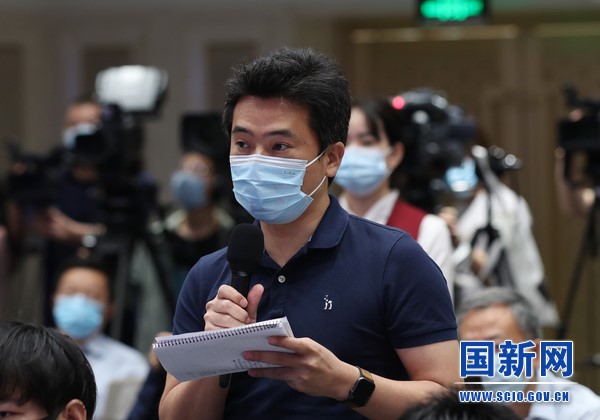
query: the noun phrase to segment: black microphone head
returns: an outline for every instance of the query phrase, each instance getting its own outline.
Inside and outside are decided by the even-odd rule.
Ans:
[[[232,271],[240,271],[250,273],[256,270],[260,264],[264,248],[264,236],[259,226],[247,223],[243,223],[234,227],[230,237],[229,244],[227,251],[227,259],[230,265]]]

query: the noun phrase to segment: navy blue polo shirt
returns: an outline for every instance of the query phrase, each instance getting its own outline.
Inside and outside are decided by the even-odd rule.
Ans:
[[[279,267],[265,251],[260,268],[252,275],[251,286],[260,282],[266,289],[258,308],[258,321],[287,316],[296,337],[309,337],[327,348],[343,361],[360,366],[378,375],[395,380],[409,380],[408,375],[394,349],[416,347],[457,338],[456,323],[449,293],[441,271],[416,242],[406,232],[350,215],[340,207],[335,197],[331,196],[331,203],[310,241],[283,267]],[[224,418],[262,419],[267,418],[364,418],[344,404],[329,398],[313,397],[296,391],[280,381],[249,377],[245,372],[232,376]],[[199,259],[188,275],[178,300],[173,332],[177,334],[205,329],[203,318],[206,303],[214,298],[220,285],[229,283],[230,271],[224,249]]]

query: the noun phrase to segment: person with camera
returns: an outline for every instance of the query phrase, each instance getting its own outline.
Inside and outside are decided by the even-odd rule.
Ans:
[[[581,98],[578,91],[574,86],[566,85],[562,89],[569,112],[564,118],[559,119],[557,126],[558,146],[555,150],[555,183],[559,207],[563,214],[584,218],[588,218],[588,228],[595,224],[591,219],[595,214],[599,203],[598,199],[600,180],[600,155],[598,144],[600,102],[595,98]]]
[[[598,166],[599,156],[594,143],[592,147],[587,139],[595,137],[598,124],[595,110],[580,106],[576,106],[568,113],[567,117],[561,120],[559,124],[559,145],[555,150],[555,183],[559,208],[563,214],[583,218],[588,218],[591,212],[598,204],[598,188],[600,183]]]
[[[597,194],[594,188],[588,180],[586,180],[581,167],[576,171],[571,171],[580,173],[575,177],[576,181],[567,179],[565,176],[566,154],[564,148],[558,147],[555,150],[555,183],[559,208],[563,214],[583,218],[587,218],[595,203]]]
[[[25,226],[42,239],[44,288],[43,315],[45,323],[52,323],[50,295],[56,284],[57,271],[63,261],[76,255],[85,256],[93,252],[98,254],[109,253],[128,256],[118,264],[129,264],[129,254],[116,251],[114,244],[120,243],[125,249],[143,230],[150,214],[155,210],[156,182],[142,169],[141,146],[143,141],[141,130],[118,105],[101,105],[87,96],[75,100],[66,110],[62,145],[43,160],[43,166],[29,165],[26,159],[13,165],[15,169],[13,176],[14,190],[12,227],[18,238],[27,234]],[[21,183],[32,190],[29,195],[18,188]],[[38,173],[31,174],[30,166],[39,167]],[[104,239],[112,241],[110,246],[102,248]],[[20,166],[25,166],[24,173],[19,175]]]
[[[550,297],[542,261],[532,231],[532,217],[526,200],[502,182],[501,175],[508,170],[518,168],[516,158],[495,147],[487,148],[475,143],[464,157],[460,166],[449,167],[445,175],[452,203],[441,210],[440,215],[447,220],[457,244],[454,255],[457,266],[457,303],[479,289],[494,286],[511,288],[525,296],[539,315],[540,322],[545,326],[556,326],[558,322],[558,312],[555,304]]]
[[[410,204],[401,197],[401,190],[392,187],[393,172],[402,170],[403,160],[412,158],[406,155],[402,139],[402,127],[399,114],[385,98],[369,98],[354,104],[351,112],[346,151],[334,182],[343,188],[339,204],[348,212],[382,224],[402,229],[409,233],[438,265],[446,278],[449,291],[453,295],[454,276],[455,268],[451,257],[453,250],[449,229],[445,221]]]
[[[96,129],[100,122],[101,106],[87,97],[81,97],[66,108],[62,145],[54,149],[46,156],[31,161],[27,155],[17,156],[9,176],[7,214],[9,236],[17,255],[28,250],[30,243],[37,244],[36,240],[30,241],[26,239],[32,235],[42,238],[42,265],[44,282],[43,291],[43,318],[45,323],[52,324],[50,295],[55,286],[57,269],[65,259],[74,255],[82,248],[85,241],[103,234],[107,228],[100,222],[98,198],[99,194],[99,173],[97,165],[92,156],[79,156],[74,153],[75,141],[78,132],[88,133]]]

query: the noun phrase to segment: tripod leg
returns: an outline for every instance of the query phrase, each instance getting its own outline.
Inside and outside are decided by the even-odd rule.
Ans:
[[[125,318],[125,313],[127,298],[127,290],[129,275],[129,260],[131,252],[130,249],[132,245],[129,241],[124,241],[117,247],[117,258],[116,273],[114,285],[114,302],[115,312],[110,325],[110,335],[114,338],[122,341]]]
[[[598,202],[598,196],[596,196],[595,203],[588,216],[588,222],[572,275],[566,299],[564,313],[562,317],[562,321],[557,331],[557,338],[561,340],[565,339],[570,322],[578,289],[581,282],[582,272],[585,265],[587,255],[590,254],[594,255],[596,246],[595,237],[595,225],[596,209]]]

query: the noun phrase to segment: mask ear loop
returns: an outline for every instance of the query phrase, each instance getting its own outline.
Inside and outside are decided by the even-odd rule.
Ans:
[[[319,155],[308,163],[307,162],[306,168],[307,168],[320,158],[327,150],[329,147],[326,148],[326,149],[322,151]]]
[[[325,148],[320,154],[306,165],[307,168],[320,158],[327,150],[329,147]],[[325,175],[319,184],[308,196],[311,197],[323,184],[327,178]]]
[[[322,180],[319,184],[308,196],[311,197],[323,184],[327,178],[327,176],[324,176]]]

